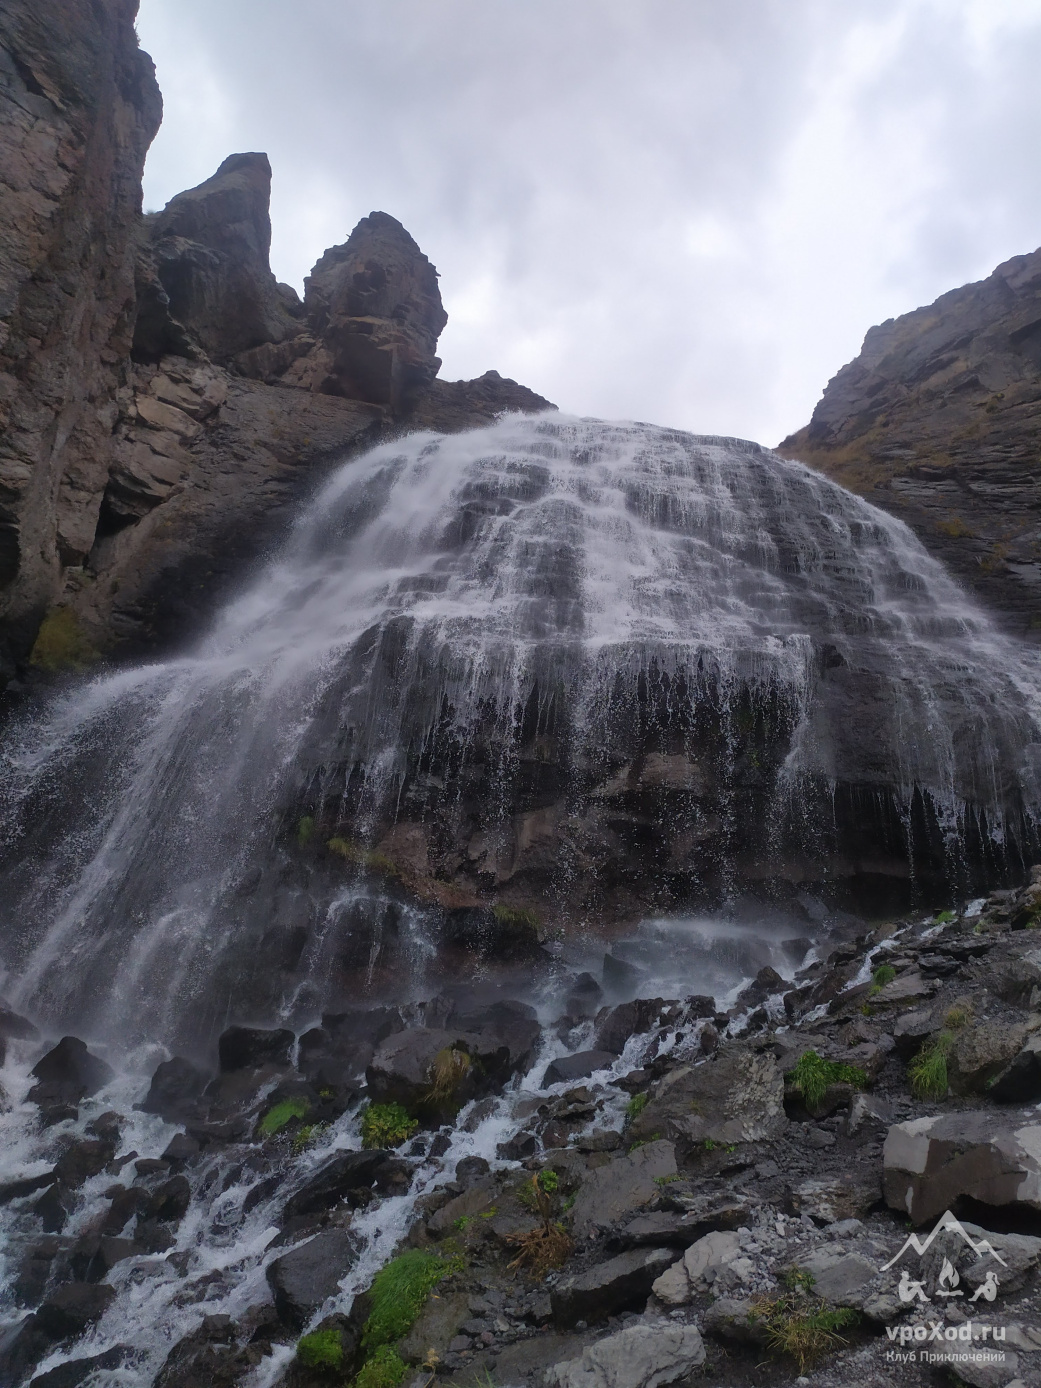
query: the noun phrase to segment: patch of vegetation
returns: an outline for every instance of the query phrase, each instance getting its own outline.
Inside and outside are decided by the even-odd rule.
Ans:
[[[857,1311],[847,1307],[831,1307],[823,1300],[816,1303],[809,1303],[800,1285],[778,1299],[759,1301],[750,1317],[763,1324],[767,1333],[767,1347],[771,1354],[794,1359],[801,1375],[828,1351],[844,1346],[847,1342],[840,1331],[857,1323],[859,1317]]]
[[[625,1110],[625,1126],[630,1125],[643,1111],[646,1107],[649,1101],[649,1095],[645,1092],[634,1095],[627,1104]]]
[[[410,1138],[419,1126],[418,1120],[412,1118],[404,1107],[397,1103],[369,1104],[362,1113],[361,1122],[362,1147],[368,1149],[397,1147]]]
[[[296,1352],[298,1360],[307,1368],[321,1372],[336,1373],[342,1372],[344,1358],[340,1332],[333,1328],[318,1330],[302,1337],[298,1343]]]
[[[393,860],[386,855],[367,848],[357,842],[341,837],[334,837],[327,841],[327,849],[355,866],[382,876],[396,878],[400,876],[400,870]]]
[[[465,1232],[468,1227],[478,1219],[489,1220],[494,1217],[498,1212],[497,1207],[493,1206],[477,1215],[463,1216],[457,1219],[453,1223],[453,1229],[459,1232]]]
[[[407,1367],[394,1349],[385,1344],[379,1347],[366,1361],[356,1376],[354,1382],[354,1388],[396,1388],[406,1376]]]
[[[444,1047],[436,1054],[432,1062],[428,1073],[430,1088],[426,1096],[427,1102],[440,1104],[450,1099],[471,1070],[472,1062],[467,1052],[451,1047]]]
[[[530,1180],[526,1180],[516,1192],[516,1197],[523,1206],[533,1213],[539,1213],[539,1194],[553,1198],[559,1190],[559,1176],[553,1169],[542,1169]]]
[[[528,1199],[518,1196],[538,1217],[540,1222],[533,1230],[509,1236],[509,1240],[518,1250],[517,1257],[509,1264],[510,1268],[526,1268],[534,1278],[541,1281],[552,1270],[561,1266],[571,1254],[574,1246],[571,1237],[560,1223],[556,1221],[557,1205],[556,1193],[559,1185],[558,1173],[544,1170],[535,1174],[527,1185]]]
[[[948,520],[942,521],[937,524],[937,529],[951,538],[969,538],[974,536],[972,529],[957,515]]]
[[[781,1279],[783,1285],[790,1291],[802,1290],[807,1292],[811,1291],[816,1282],[814,1275],[806,1269],[791,1267],[784,1272]]]
[[[972,1013],[971,1007],[966,1004],[957,1004],[949,1009],[945,1015],[944,1022],[946,1028],[952,1030],[959,1030],[968,1024],[971,1019]]]
[[[304,847],[311,841],[314,836],[316,825],[315,817],[311,815],[305,815],[299,820],[297,825],[296,836],[299,846]]]
[[[503,905],[495,905],[492,909],[493,916],[497,924],[503,929],[537,931],[539,924],[539,918],[536,912],[531,909],[514,908]]]
[[[390,1346],[408,1334],[433,1288],[447,1277],[463,1270],[464,1262],[460,1256],[446,1258],[422,1249],[410,1249],[390,1261],[377,1273],[370,1290],[371,1310],[363,1330],[362,1344],[370,1354],[368,1362],[373,1362],[381,1347]]]
[[[305,1097],[299,1096],[287,1099],[273,1106],[264,1116],[257,1128],[257,1135],[262,1138],[270,1137],[281,1131],[293,1120],[305,1118],[310,1109],[310,1103]]]
[[[949,1085],[947,1060],[956,1038],[951,1031],[944,1029],[924,1044],[908,1067],[908,1076],[912,1093],[919,1099],[940,1100],[946,1097]]]
[[[802,1055],[787,1077],[793,1088],[800,1092],[808,1109],[812,1111],[818,1107],[829,1087],[837,1083],[847,1083],[858,1089],[866,1087],[867,1077],[861,1069],[844,1063],[825,1060],[812,1049]]]
[[[44,617],[37,634],[29,659],[31,665],[50,673],[66,671],[80,671],[100,658],[100,653],[93,645],[82,628],[74,612],[68,608],[54,608]]]
[[[309,1147],[328,1127],[328,1123],[319,1123],[303,1125],[294,1136],[292,1148],[294,1155],[299,1155]]]
[[[955,921],[957,918],[956,912],[950,909],[946,909],[935,914],[933,920],[935,924],[949,924]]]
[[[897,970],[891,964],[883,964],[874,970],[872,977],[872,984],[869,990],[869,997],[877,994],[889,983],[897,977]]]

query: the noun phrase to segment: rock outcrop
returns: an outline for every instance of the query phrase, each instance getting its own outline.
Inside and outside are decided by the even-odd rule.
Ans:
[[[193,635],[247,566],[282,533],[291,507],[319,478],[324,465],[403,429],[460,430],[487,422],[504,410],[541,411],[550,403],[492,371],[472,382],[439,382],[436,342],[446,321],[436,271],[401,224],[381,211],[364,218],[345,243],[324,253],[307,282],[306,300],[275,280],[269,265],[271,170],[265,153],[233,153],[205,183],[177,195],[161,212],[141,216],[141,177],[145,154],[161,118],[161,101],[151,65],[134,36],[135,0],[106,0],[95,10],[81,1],[42,8],[16,0],[0,15],[0,178],[5,186],[0,225],[0,683],[29,663],[46,671],[77,668],[107,653],[134,654]]]
[[[79,568],[92,547],[111,458],[111,440],[134,327],[134,274],[144,158],[161,118],[161,100],[150,59],[140,51],[134,29],[137,0],[70,0],[60,5],[10,0],[0,14],[0,497],[0,617],[15,648],[25,648],[44,609],[62,589],[63,570]]]
[[[163,211],[147,216],[141,229],[141,251],[137,268],[138,309],[133,348],[138,360],[157,360],[165,354],[183,352],[193,344],[215,361],[224,362],[238,353],[266,344],[278,344],[296,335],[303,308],[294,289],[278,285],[269,266],[271,230],[269,211],[271,171],[266,153],[241,153],[228,157],[208,181],[173,198]]]
[[[822,471],[908,523],[923,542],[1020,632],[1041,629],[1041,542],[1038,538],[1041,486],[1038,439],[1041,434],[1041,254],[1040,250],[1004,262],[986,280],[945,293],[933,304],[869,329],[860,355],[832,378],[807,427],[785,439],[778,451]]]

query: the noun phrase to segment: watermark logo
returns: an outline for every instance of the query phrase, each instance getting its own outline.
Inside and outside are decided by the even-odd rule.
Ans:
[[[882,1267],[881,1272],[889,1271],[911,1250],[921,1258],[928,1253],[932,1245],[940,1234],[952,1233],[974,1252],[978,1261],[989,1257],[1003,1268],[1008,1267],[988,1239],[974,1240],[949,1209],[944,1213],[924,1240],[912,1232],[894,1257]],[[953,1298],[965,1296],[965,1292],[960,1287],[961,1278],[949,1256],[945,1255],[932,1295],[939,1298]],[[910,1270],[906,1267],[901,1270],[898,1294],[902,1303],[929,1302],[933,1298],[926,1292],[924,1279],[913,1279]],[[982,1298],[989,1302],[994,1302],[999,1286],[999,1279],[995,1269],[987,1268],[983,1281],[968,1299],[974,1303]]]
[[[900,1303],[912,1310],[933,1306],[951,1315],[951,1308],[993,1303],[999,1292],[1000,1272],[1008,1265],[988,1239],[975,1239],[948,1209],[924,1238],[912,1232],[892,1259],[882,1266],[881,1272],[893,1271],[903,1261],[896,1290]],[[965,1317],[965,1310],[959,1310],[952,1325],[941,1319],[931,1320],[923,1313],[917,1323],[886,1327],[887,1338],[901,1347],[886,1349],[886,1361],[900,1363],[1004,1363],[1005,1351],[997,1346],[1005,1340],[1005,1327]],[[976,1256],[967,1269],[962,1255],[965,1248]],[[961,1263],[965,1274],[959,1273],[957,1264]]]

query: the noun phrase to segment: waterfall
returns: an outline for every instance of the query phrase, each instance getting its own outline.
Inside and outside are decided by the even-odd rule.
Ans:
[[[284,546],[190,652],[77,682],[8,728],[2,754],[4,992],[18,1008],[111,1041],[205,1042],[228,1021],[317,1015],[351,968],[375,987],[393,935],[395,988],[418,988],[432,955],[429,932],[450,899],[491,900],[500,889],[537,897],[550,924],[595,924],[589,882],[618,916],[609,866],[624,860],[629,881],[716,899],[758,877],[825,880],[859,852],[859,873],[886,854],[950,876],[1016,859],[1030,844],[1041,788],[1041,678],[1035,653],[1004,634],[899,522],[803,466],[748,442],[552,415],[511,418],[450,438],[420,432],[345,462],[299,518]],[[414,835],[427,897],[403,890],[401,869],[378,881],[405,824]],[[339,834],[346,859],[307,853]],[[850,831],[851,806],[864,808],[864,822]]]

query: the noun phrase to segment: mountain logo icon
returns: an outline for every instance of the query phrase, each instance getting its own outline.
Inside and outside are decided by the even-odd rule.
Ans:
[[[880,1271],[886,1271],[893,1267],[910,1248],[920,1256],[924,1255],[940,1232],[954,1231],[979,1259],[991,1255],[1003,1268],[1008,1266],[987,1239],[975,1241],[951,1211],[947,1210],[939,1219],[936,1225],[924,1239],[919,1238],[917,1233],[912,1232],[894,1257],[882,1267]]]

